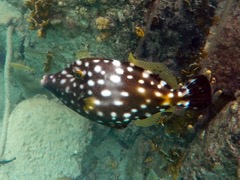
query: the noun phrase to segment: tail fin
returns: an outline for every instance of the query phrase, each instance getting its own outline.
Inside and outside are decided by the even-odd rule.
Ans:
[[[184,88],[186,88],[188,92],[185,98],[189,100],[188,108],[199,109],[203,109],[210,105],[212,100],[211,89],[210,83],[206,76],[202,75],[200,75],[195,78],[196,79],[191,79],[185,86]]]

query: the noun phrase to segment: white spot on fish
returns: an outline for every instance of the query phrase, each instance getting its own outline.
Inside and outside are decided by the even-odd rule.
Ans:
[[[117,116],[116,112],[111,112],[111,117],[115,118]]]
[[[133,76],[132,75],[128,75],[127,78],[128,79],[133,79]]]
[[[144,80],[141,79],[137,81],[141,84],[144,84]]]
[[[60,82],[61,86],[62,85],[66,83],[66,79],[62,79]]]
[[[104,60],[105,63],[109,63],[109,60]]]
[[[183,103],[185,104],[184,105],[185,107],[189,106],[190,102],[188,101]]]
[[[119,74],[123,74],[124,72],[124,70],[120,68],[115,69],[116,73]]]
[[[161,89],[162,87],[159,83],[157,86],[158,89]]]
[[[119,83],[121,80],[122,79],[118,76],[116,75],[112,75],[111,74],[110,79],[113,83]]]
[[[77,59],[76,64],[80,66],[82,63],[79,59],[78,61]]]
[[[163,95],[159,92],[155,92],[155,96],[160,97]]]
[[[100,111],[98,111],[97,114],[99,116],[103,116],[103,113]]]
[[[114,103],[114,105],[119,106],[123,105],[123,102],[118,100],[116,100],[112,103]]]
[[[149,113],[145,113],[146,118],[147,117],[150,117],[152,115]]]
[[[112,63],[114,66],[120,66],[121,64],[121,62],[116,60],[113,60]]]
[[[67,74],[66,76],[67,78],[71,78],[74,77],[70,74]]]
[[[121,96],[128,97],[129,95],[129,93],[125,91],[123,91],[119,94],[121,94]]]
[[[80,89],[84,89],[84,85],[82,83],[79,87]]]
[[[74,78],[72,78],[71,77],[70,82],[72,82],[76,79]]]
[[[95,84],[96,83],[92,80],[88,80],[88,82],[87,82],[89,86],[94,86]]]
[[[145,93],[145,89],[141,87],[140,87],[137,89],[139,93]]]
[[[50,75],[50,79],[54,78],[53,77],[53,75]]]
[[[150,74],[150,72],[146,71],[145,70],[142,74],[143,78],[148,78]]]
[[[53,78],[52,81],[52,83],[55,83],[56,82],[56,78]]]
[[[105,81],[103,79],[99,79],[97,82],[98,84],[103,85],[104,85]]]
[[[101,103],[99,100],[95,99],[94,102],[95,105],[100,105]]]
[[[67,72],[68,71],[64,70],[60,73],[63,75],[67,74]]]
[[[92,95],[92,91],[90,90],[88,90],[88,95]]]
[[[169,106],[170,105],[168,101],[166,101],[161,104],[164,106]]]
[[[150,99],[146,99],[146,102],[149,103],[152,101]]]
[[[94,69],[95,72],[97,73],[101,72],[102,69],[101,66],[97,65]]]
[[[88,67],[89,66],[89,62],[85,62],[85,67]]]
[[[91,71],[87,71],[89,72],[87,73],[90,78],[92,76],[92,72]]]
[[[147,108],[148,107],[144,104],[143,103],[140,107],[143,109]]]
[[[125,122],[129,122],[131,120],[127,119],[122,120]]]
[[[164,81],[162,79],[160,83],[162,85],[160,86],[164,86],[168,84]]]
[[[178,93],[178,97],[183,97],[183,93],[179,91]]]
[[[97,60],[93,60],[94,63],[97,63],[101,60],[95,59]]]
[[[133,68],[131,67],[127,67],[127,70],[130,72],[134,71],[133,70]]]
[[[152,81],[149,83],[152,85],[154,85],[154,82]]]
[[[169,93],[168,96],[169,98],[173,98],[174,96],[174,94],[173,93]]]
[[[128,64],[133,67],[136,66],[132,63]]]
[[[110,93],[112,92],[106,89],[102,91],[101,90],[101,95],[105,97],[111,96],[112,93]]]
[[[77,85],[77,83],[75,81],[73,84],[74,89]]]
[[[137,111],[137,109],[131,109],[131,112],[136,113]]]
[[[124,113],[123,116],[124,118],[128,118],[132,115],[129,113]]]
[[[65,88],[65,92],[68,93],[70,92],[70,87],[68,86]]]
[[[71,100],[71,104],[74,104],[74,102],[75,101]]]
[[[102,72],[99,74],[103,75],[107,73],[105,71],[100,71]]]

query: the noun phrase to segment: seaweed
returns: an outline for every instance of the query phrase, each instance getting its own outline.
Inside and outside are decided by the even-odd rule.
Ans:
[[[52,0],[27,0],[25,1],[25,5],[30,11],[27,20],[29,23],[29,29],[32,30],[37,30],[37,36],[40,37],[45,37],[46,35],[46,30],[49,26],[51,9],[53,2]]]

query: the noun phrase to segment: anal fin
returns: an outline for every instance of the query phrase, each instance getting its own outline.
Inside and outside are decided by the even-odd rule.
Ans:
[[[141,127],[148,127],[153,125],[157,125],[158,123],[161,118],[161,112],[157,112],[159,113],[154,114],[150,117],[143,119],[133,121],[134,124]]]

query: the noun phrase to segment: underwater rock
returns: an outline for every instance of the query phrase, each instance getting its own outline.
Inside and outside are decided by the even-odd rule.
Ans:
[[[62,177],[68,177],[75,178],[81,175],[81,167],[76,160],[76,155],[78,158],[78,162],[82,157],[86,147],[91,139],[90,123],[82,117],[65,107],[61,104],[53,100],[49,100],[44,97],[36,97],[24,101],[17,105],[17,106],[12,112],[9,121],[9,125],[7,141],[4,157],[6,159],[10,159],[16,156],[16,160],[1,167],[0,179],[56,179]]]
[[[218,24],[210,29],[212,33],[207,40],[208,42],[205,47],[205,48],[209,56],[201,61],[201,66],[206,69],[212,69],[212,74],[216,79],[216,89],[221,89],[225,95],[229,96],[234,99],[234,93],[238,90],[240,90],[240,76],[239,72],[240,62],[239,58],[240,54],[240,48],[239,44],[240,38],[240,29],[239,12],[240,14],[239,2],[235,1],[224,1],[218,6],[223,7],[223,9],[219,8],[221,11],[222,9],[221,18]]]
[[[19,10],[13,6],[6,2],[1,1],[0,4],[0,10],[1,8],[0,15],[0,25],[3,24],[4,24],[8,23],[10,19],[15,18],[20,18],[21,15],[20,14]]]
[[[181,175],[182,179],[240,179],[240,170],[239,172],[240,166],[239,162],[240,154],[240,99],[239,97],[237,100],[229,103],[210,123],[207,129],[201,132],[189,148],[185,159],[181,168]]]

